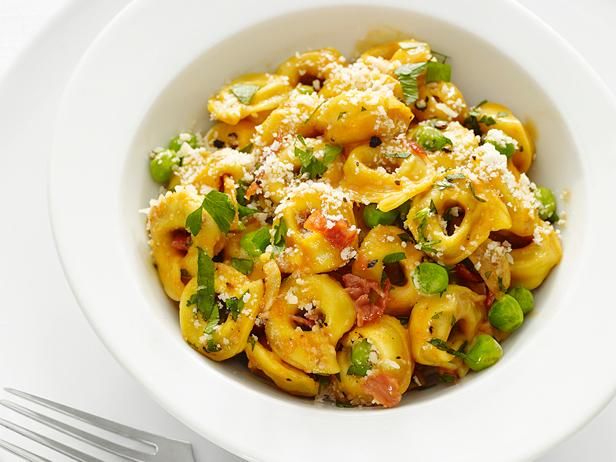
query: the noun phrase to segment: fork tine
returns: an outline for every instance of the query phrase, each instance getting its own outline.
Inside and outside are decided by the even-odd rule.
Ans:
[[[5,391],[14,395],[77,419],[89,424],[125,437],[134,439],[150,445],[156,449],[156,443],[160,441],[168,441],[171,439],[136,429],[95,415],[34,395],[11,388],[5,388]]]
[[[105,451],[122,457],[128,460],[138,461],[143,459],[144,453],[112,442],[47,416],[31,410],[15,403],[4,400],[0,400],[0,405],[8,408],[20,414],[30,418],[63,433],[95,446]]]
[[[50,460],[37,455],[17,446],[10,443],[4,440],[0,439],[0,447],[3,448],[9,452],[16,455],[29,462],[51,462]]]
[[[63,454],[72,459],[79,462],[104,462],[99,459],[69,447],[52,439],[0,418],[0,425],[21,435]]]

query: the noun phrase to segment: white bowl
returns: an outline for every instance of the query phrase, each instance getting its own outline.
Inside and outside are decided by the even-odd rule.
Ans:
[[[248,460],[276,462],[348,459],[362,461],[411,459],[424,461],[521,460],[536,456],[579,428],[605,405],[616,389],[612,334],[616,314],[609,290],[613,280],[614,247],[606,240],[616,227],[611,198],[616,164],[613,123],[616,119],[614,99],[586,64],[556,33],[513,1],[475,0],[472,5],[455,0],[411,1],[312,0],[308,9],[298,0],[206,2],[202,0],[140,2],[134,2],[106,28],[81,62],[65,95],[58,119],[51,170],[51,209],[54,232],[67,277],[87,317],[110,351],[172,414],[215,443]],[[563,232],[564,260],[537,294],[537,309],[522,330],[505,343],[506,353],[500,364],[451,388],[408,394],[400,407],[391,410],[337,409],[286,396],[251,376],[237,364],[216,364],[193,352],[181,339],[176,310],[166,299],[150,262],[142,215],[136,213],[158,192],[147,172],[148,149],[165,142],[179,130],[202,126],[207,97],[228,78],[245,72],[269,69],[296,51],[331,45],[350,53],[356,40],[379,26],[389,26],[429,41],[434,48],[451,56],[455,81],[471,104],[486,98],[504,103],[536,127],[538,158],[531,177],[557,190],[569,189],[568,224]]]

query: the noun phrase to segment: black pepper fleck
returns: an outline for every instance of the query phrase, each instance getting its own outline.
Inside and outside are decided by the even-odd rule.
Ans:
[[[382,143],[382,139],[377,136],[373,136],[370,138],[370,142],[369,144],[371,148],[375,148],[381,145]]]

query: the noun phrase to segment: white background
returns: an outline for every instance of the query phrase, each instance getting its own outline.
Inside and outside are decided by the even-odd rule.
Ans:
[[[227,462],[240,460],[212,445],[173,419],[145,394],[141,388],[104,349],[84,319],[65,282],[54,249],[46,211],[46,166],[55,109],[62,88],[80,54],[100,29],[129,0],[0,0],[0,79],[0,147],[0,293],[0,386],[21,388],[140,428],[193,442],[198,461]],[[563,1],[559,0],[522,0],[525,4],[571,42],[585,57],[612,89],[616,88],[616,63],[613,47],[616,42],[616,0]],[[540,462],[575,462],[586,459],[596,462],[616,462],[616,400],[582,430],[541,458]],[[0,428],[0,437],[38,451],[53,461],[65,460],[59,456],[43,450]],[[594,373],[572,363],[570,370],[563,371],[563,382],[571,373],[582,374],[594,381]],[[0,417],[26,422],[0,407]],[[495,424],[501,424],[506,432],[506,418],[495,411]],[[583,99],[583,89],[571,88],[571,97]],[[0,450],[0,461],[18,460]],[[580,390],[580,397],[572,396],[571,400],[581,399],[585,390]],[[83,249],[83,258],[88,259],[87,249]],[[0,391],[0,399],[9,395]]]

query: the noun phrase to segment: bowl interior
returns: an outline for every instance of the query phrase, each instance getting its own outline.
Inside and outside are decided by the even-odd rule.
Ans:
[[[404,9],[367,6],[342,6],[301,11],[259,23],[218,43],[203,43],[203,53],[184,69],[180,69],[151,105],[124,156],[126,160],[122,177],[122,201],[119,219],[128,238],[123,243],[131,268],[149,311],[147,315],[158,320],[169,336],[177,337],[178,346],[201,362],[198,367],[210,368],[258,392],[276,396],[300,406],[313,406],[312,402],[289,397],[255,378],[238,360],[220,364],[202,358],[182,342],[176,308],[165,296],[151,263],[144,224],[144,216],[136,211],[147,206],[149,199],[158,195],[159,189],[149,178],[146,156],[153,147],[163,145],[180,130],[204,130],[209,123],[205,108],[208,97],[229,79],[248,72],[274,71],[278,64],[298,51],[331,46],[352,58],[358,40],[363,39],[368,32],[388,28],[428,42],[436,50],[449,56],[453,69],[453,81],[461,90],[470,106],[486,98],[504,104],[533,129],[536,135],[537,159],[530,173],[531,179],[558,192],[568,189],[571,199],[560,203],[571,220],[563,231],[564,260],[537,293],[537,308],[523,328],[505,343],[506,353],[499,366],[478,375],[472,374],[455,387],[446,390],[436,389],[416,394],[403,402],[402,406],[413,406],[439,397],[444,393],[456,393],[490,374],[497,374],[532,345],[532,340],[547,328],[573,285],[576,271],[573,265],[582,250],[582,245],[569,245],[570,236],[584,236],[585,211],[582,205],[586,201],[585,178],[580,155],[568,127],[556,106],[547,96],[539,81],[514,62],[507,53],[492,46],[489,39],[463,29],[452,23]]]

